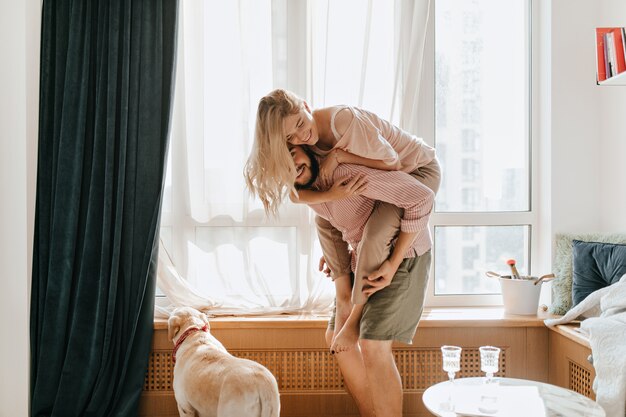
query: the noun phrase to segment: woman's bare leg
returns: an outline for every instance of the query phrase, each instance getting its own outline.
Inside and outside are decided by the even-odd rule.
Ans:
[[[345,324],[336,334],[331,347],[331,352],[338,353],[346,352],[357,347],[360,331],[360,322],[364,305],[365,304],[355,304],[352,308],[349,316]]]
[[[352,308],[351,297],[352,287],[350,275],[345,275],[338,277],[334,280],[336,292],[336,303],[335,326],[334,334],[337,335],[343,328],[346,321],[350,315]]]

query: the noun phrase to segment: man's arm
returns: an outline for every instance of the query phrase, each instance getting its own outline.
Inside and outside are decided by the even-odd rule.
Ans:
[[[400,231],[400,232],[391,253],[390,257],[382,263],[378,269],[370,274],[367,278],[367,284],[363,286],[363,293],[368,297],[374,293],[390,285],[391,282],[404,258],[404,256],[411,246],[418,234],[417,232],[404,232]]]

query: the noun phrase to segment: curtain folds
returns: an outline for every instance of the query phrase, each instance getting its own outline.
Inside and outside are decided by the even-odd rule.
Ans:
[[[136,416],[151,344],[160,212],[172,93],[176,43],[177,0],[44,1],[42,15],[40,105],[37,193],[31,301],[31,416]]]
[[[409,132],[416,134],[420,131],[419,126],[419,107],[420,89],[423,70],[426,35],[431,6],[431,0],[400,0],[397,6],[400,21],[398,26],[399,32],[399,38],[403,44],[408,45],[408,48],[399,48],[396,57],[396,65],[397,71],[394,86],[394,97],[400,98],[400,115],[399,126]]]
[[[332,282],[316,273],[321,250],[313,246],[314,228],[309,207],[285,203],[278,219],[265,220],[261,202],[251,199],[241,172],[251,148],[258,100],[273,88],[273,79],[286,70],[284,51],[279,65],[273,59],[272,40],[286,42],[286,33],[275,38],[274,27],[286,22],[286,15],[280,11],[288,5],[270,1],[214,2],[191,0],[181,3],[179,21],[178,59],[172,133],[171,183],[166,182],[166,193],[163,207],[162,238],[171,258],[162,250],[159,255],[158,286],[169,302],[168,307],[156,309],[156,317],[166,318],[175,306],[188,305],[216,315],[246,314],[251,315],[307,312],[326,313],[332,308],[334,288]],[[218,66],[213,57],[220,57]]]

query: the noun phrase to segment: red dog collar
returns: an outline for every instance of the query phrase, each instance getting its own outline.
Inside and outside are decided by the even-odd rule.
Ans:
[[[208,324],[205,324],[202,328],[196,327],[191,327],[186,330],[181,336],[176,343],[173,350],[172,354],[172,358],[174,365],[176,362],[176,355],[177,351],[186,338],[192,334],[198,331],[202,331],[206,332],[208,329]]]

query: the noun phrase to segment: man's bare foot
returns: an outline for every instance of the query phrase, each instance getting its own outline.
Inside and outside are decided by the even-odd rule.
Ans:
[[[351,323],[346,323],[340,331],[336,333],[331,347],[331,352],[335,353],[339,353],[347,351],[355,347],[358,341],[359,334],[359,330],[358,326],[351,325]]]

